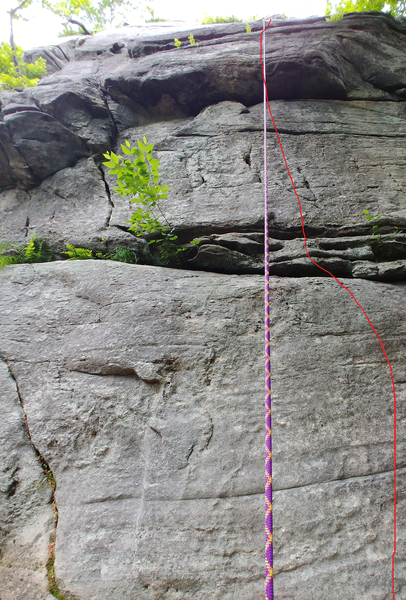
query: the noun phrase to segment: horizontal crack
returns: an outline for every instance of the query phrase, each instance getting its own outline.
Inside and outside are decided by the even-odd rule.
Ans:
[[[372,473],[358,475],[354,475],[346,477],[340,477],[325,481],[314,482],[300,485],[285,487],[287,488],[278,488],[274,487],[274,492],[280,492],[308,487],[316,485],[323,485],[335,482],[346,481],[350,480],[376,476],[377,475],[389,473],[394,473],[394,469],[379,471]],[[397,468],[398,475],[401,469],[406,469],[406,465],[402,465]]]

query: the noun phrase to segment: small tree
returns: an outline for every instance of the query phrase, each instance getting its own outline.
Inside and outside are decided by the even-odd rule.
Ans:
[[[333,2],[331,0],[327,0],[326,15],[330,17],[328,20],[338,20],[342,19],[344,14],[353,12],[374,11],[382,11],[386,6],[390,8],[383,12],[385,12],[395,17],[406,15],[406,0],[341,0],[333,6]]]
[[[46,62],[42,57],[32,64],[28,64],[22,61],[23,51],[19,46],[14,46],[14,52],[9,44],[2,42],[0,45],[0,90],[5,89],[15,89],[21,87],[29,87],[36,86],[39,80],[46,72]]]
[[[102,164],[109,168],[109,173],[117,177],[117,186],[113,189],[122,196],[130,196],[130,202],[138,204],[137,209],[132,212],[129,222],[129,229],[138,237],[149,238],[148,244],[156,244],[161,258],[167,264],[177,262],[178,255],[186,249],[178,244],[178,237],[175,233],[175,228],[167,219],[161,208],[160,203],[168,198],[169,190],[166,184],[159,184],[159,160],[151,157],[154,144],[148,144],[145,135],[142,141],[137,139],[137,146],[131,147],[129,140],[120,146],[125,157],[108,151],[104,155],[108,160]],[[191,244],[197,244],[201,240],[193,240]]]
[[[8,11],[10,18],[10,41],[11,55],[13,63],[18,75],[22,75],[21,74],[19,66],[19,62],[16,48],[14,40],[14,34],[13,21],[24,17],[18,12],[25,8],[28,8],[32,2],[32,0],[23,0],[18,5]]]

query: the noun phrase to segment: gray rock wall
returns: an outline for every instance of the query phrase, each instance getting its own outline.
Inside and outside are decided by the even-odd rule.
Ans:
[[[57,483],[56,499],[59,515],[55,568],[61,587],[77,598],[261,598],[263,589],[263,372],[262,277],[199,273],[155,267],[88,261],[18,266],[2,271],[2,352],[19,385],[34,444],[49,463]],[[320,278],[272,278],[271,289],[275,511],[275,590],[278,598],[384,598],[391,586],[393,495],[393,406],[388,368],[379,345],[368,324],[347,293],[333,281]],[[398,527],[399,531],[396,586],[400,599],[405,592],[405,550],[402,535],[405,508],[404,415],[405,403],[405,286],[355,280],[350,285],[385,342],[396,376],[398,399]]]
[[[208,26],[189,31],[176,24],[117,30],[32,52],[28,58],[46,57],[50,73],[36,89],[0,93],[0,239],[23,245],[34,232],[44,238],[58,260],[53,263],[9,266],[0,272],[0,384],[2,456],[0,510],[2,600],[48,600],[46,564],[55,557],[55,579],[66,600],[258,600],[264,596],[263,319],[263,168],[262,95],[259,49],[259,21],[247,35],[244,24]],[[391,597],[393,534],[393,400],[389,370],[377,338],[351,297],[309,261],[305,253],[299,211],[272,126],[268,123],[268,176],[270,205],[272,384],[273,388],[275,598],[302,600],[384,600]],[[405,161],[406,113],[405,22],[377,14],[349,15],[341,22],[275,20],[267,37],[267,76],[271,106],[302,207],[311,258],[341,278],[361,303],[381,337],[393,366],[397,395],[398,536],[395,577],[396,600],[406,599],[405,367],[406,245]],[[183,243],[200,238],[182,269],[163,268],[155,263],[146,242],[127,231],[131,205],[114,192],[115,181],[102,167],[102,152],[146,135],[161,163],[160,178],[172,188],[164,210]],[[101,252],[123,245],[136,251],[139,265],[103,261],[62,262],[66,242]],[[372,239],[372,227],[360,213],[381,214],[383,244]],[[200,46],[175,49],[172,38],[186,39],[192,32]],[[43,470],[48,468],[57,485],[54,497]]]

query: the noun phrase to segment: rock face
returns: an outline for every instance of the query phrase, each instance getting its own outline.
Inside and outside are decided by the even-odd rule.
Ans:
[[[134,598],[261,598],[263,591],[263,444],[262,277],[201,273],[137,265],[87,261],[17,266],[1,272],[2,355],[18,383],[33,442],[49,463],[57,483],[56,499],[59,515],[55,568],[61,588],[76,598],[121,599]],[[384,598],[391,584],[393,467],[392,460],[393,415],[390,379],[382,351],[363,314],[333,280],[274,278],[271,283],[271,321],[274,418],[276,594],[280,598],[326,598],[338,593],[339,597]],[[397,377],[399,401],[398,527],[402,531],[406,506],[404,447],[405,374],[404,347],[406,286],[381,283],[378,300],[374,283],[358,280],[349,285],[385,341]],[[396,586],[401,598],[406,591],[404,543],[399,538]]]
[[[83,38],[43,52],[46,59],[64,52],[66,66],[22,93],[1,93],[0,152],[0,237],[20,245],[34,231],[43,237],[60,259],[66,242],[104,252],[120,244],[138,251],[140,262],[150,262],[140,241],[127,231],[131,204],[114,194],[115,181],[104,172],[102,153],[112,148],[118,151],[126,138],[132,143],[146,135],[161,162],[161,178],[172,188],[166,210],[169,219],[186,243],[194,237],[203,237],[197,256],[191,254],[188,267],[222,272],[255,273],[262,271],[262,248],[253,253],[228,247],[212,235],[262,232],[263,162],[261,84],[258,63],[259,23],[252,23],[253,33],[247,35],[244,24],[209,26],[193,31],[199,47],[174,48],[173,37],[185,38],[185,31],[150,29],[127,28],[89,39]],[[406,24],[382,15],[350,15],[340,22],[326,23],[324,19],[296,22],[274,21],[267,39],[267,76],[272,108],[297,191],[300,195],[311,254],[337,276],[369,278],[387,281],[405,279],[406,240],[403,234],[383,245],[371,242],[372,225],[360,215],[365,210],[381,215],[382,236],[406,229],[406,211],[404,206],[406,115],[401,89],[406,89],[406,70],[404,62]],[[272,255],[272,274],[303,277],[316,273],[304,252],[299,211],[273,129],[269,121],[268,168],[271,232],[276,250]]]
[[[48,600],[46,569],[55,560],[56,583],[67,600],[258,600],[263,597],[264,496],[263,451],[263,115],[259,43],[260,22],[253,22],[250,35],[241,23],[186,29],[178,24],[116,30],[29,53],[27,59],[46,58],[50,73],[35,89],[0,93],[0,239],[23,245],[35,231],[62,260],[66,243],[102,252],[122,245],[137,253],[137,266],[102,260],[8,266],[0,272],[0,399],[3,415],[0,431],[2,457],[0,511],[2,600]],[[270,209],[272,381],[273,393],[275,596],[278,600],[385,599],[392,596],[393,508],[393,400],[389,369],[376,336],[350,295],[309,260],[305,252],[299,209],[271,122],[268,123],[268,175]],[[397,549],[395,565],[396,600],[406,599],[406,482],[405,443],[406,395],[406,233],[405,172],[406,112],[406,21],[369,13],[347,16],[341,22],[274,20],[266,37],[267,75],[270,104],[302,208],[310,256],[323,268],[340,277],[365,310],[382,339],[393,369],[397,395]],[[155,266],[146,242],[129,233],[128,222],[133,205],[114,192],[115,181],[101,164],[105,150],[119,151],[125,139],[133,145],[145,135],[160,160],[160,177],[171,189],[163,210],[189,252],[183,269]],[[361,212],[380,216],[378,236]],[[184,43],[191,32],[200,46],[196,48]],[[180,50],[173,47],[174,36],[184,41]],[[57,483],[54,497],[48,481]],[[57,541],[48,548],[50,533]]]

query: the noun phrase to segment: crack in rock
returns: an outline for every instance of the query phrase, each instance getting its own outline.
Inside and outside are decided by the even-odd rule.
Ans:
[[[48,577],[48,589],[50,593],[61,600],[69,600],[61,592],[55,577],[54,567],[55,555],[55,545],[57,533],[58,517],[58,510],[55,497],[56,483],[53,473],[48,463],[34,443],[31,436],[27,415],[24,407],[24,403],[18,382],[14,374],[8,361],[4,356],[0,355],[0,359],[4,362],[7,367],[9,375],[14,382],[17,394],[23,413],[23,417],[24,427],[28,438],[37,456],[38,461],[44,473],[44,478],[40,485],[47,479],[50,486],[52,494],[52,506],[54,513],[54,532],[50,535],[48,551],[48,558],[46,566]],[[19,483],[14,479],[8,491],[7,498],[13,496]]]

